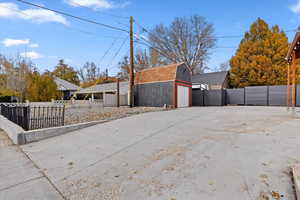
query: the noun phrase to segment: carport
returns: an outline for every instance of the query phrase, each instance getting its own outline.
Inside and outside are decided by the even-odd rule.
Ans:
[[[288,79],[287,84],[287,106],[290,107],[292,106],[294,108],[296,105],[296,69],[297,67],[296,60],[300,58],[300,28],[298,28],[298,30],[295,36],[293,41],[290,46],[286,59],[288,62],[288,67],[287,74],[288,72],[287,79]],[[292,89],[292,103],[291,100],[291,91]],[[292,84],[292,88],[291,89],[291,84]]]

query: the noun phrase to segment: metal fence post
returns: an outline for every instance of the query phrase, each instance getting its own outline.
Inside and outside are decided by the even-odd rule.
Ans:
[[[27,131],[29,130],[30,124],[29,126],[30,122],[30,119],[28,115],[29,115],[29,113],[30,107],[28,106],[24,106],[23,109],[23,128]]]
[[[66,125],[65,124],[64,120],[65,122],[65,105],[63,105],[62,119],[62,126]]]

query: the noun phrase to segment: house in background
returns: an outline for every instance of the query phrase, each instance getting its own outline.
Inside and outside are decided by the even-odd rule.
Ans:
[[[62,95],[63,100],[70,100],[72,96],[79,88],[80,87],[76,85],[64,80],[57,77],[54,77],[54,80],[57,86],[58,90],[59,91],[63,94]]]
[[[117,104],[117,84],[116,82],[114,83],[109,83],[96,85],[86,88],[82,89],[77,92],[76,93],[76,99],[81,99],[81,100],[90,98],[92,101],[99,100],[103,101],[104,102],[104,106],[116,106]],[[119,84],[120,104],[120,105],[125,106],[123,105],[128,105],[128,98],[129,82],[124,81],[126,82],[120,82]]]
[[[229,84],[229,72],[227,71],[224,71],[220,72],[206,73],[194,75],[192,77],[192,84],[193,89],[210,90],[218,90],[228,88]]]
[[[178,64],[173,64],[165,66],[157,67],[146,69],[136,73],[135,77],[134,102],[136,106],[161,107],[165,106],[182,107],[188,107],[192,105],[192,93],[191,72],[187,66],[183,63]]]

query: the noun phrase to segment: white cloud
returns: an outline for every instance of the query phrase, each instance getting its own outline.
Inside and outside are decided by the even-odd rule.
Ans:
[[[31,43],[30,42],[30,40],[28,39],[21,40],[19,39],[12,39],[6,38],[8,39],[4,39],[2,42],[2,44],[5,44],[3,45],[7,47],[14,46],[23,45]]]
[[[38,23],[54,22],[61,23],[65,25],[69,25],[66,19],[62,16],[53,12],[48,10],[38,9],[31,9],[21,10],[16,4],[12,3],[0,3],[0,17],[5,18],[12,18],[28,20]]]
[[[33,48],[38,48],[39,46],[39,44],[35,43],[31,44],[29,44],[28,47]]]
[[[295,2],[295,4],[290,6],[291,11],[295,13],[300,13],[300,0],[298,0],[296,4]]]
[[[116,7],[116,5],[112,2],[109,0],[65,0],[66,3],[72,6],[76,7],[85,6],[87,7],[99,9],[100,8],[104,9],[108,9]]]
[[[42,55],[36,52],[32,51],[30,52],[26,52],[20,53],[20,56],[25,58],[34,59],[38,59],[44,57]]]

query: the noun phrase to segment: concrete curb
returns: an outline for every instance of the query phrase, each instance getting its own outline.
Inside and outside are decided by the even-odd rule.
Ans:
[[[10,137],[14,144],[21,145],[22,145],[43,140],[49,138],[61,135],[78,130],[92,126],[103,123],[107,122],[107,120],[102,120],[83,123],[71,125],[42,129],[35,130],[29,131],[24,131],[24,129],[0,115],[0,128],[4,130],[8,135]]]
[[[106,122],[106,120],[102,120],[98,121],[95,121],[77,124],[51,128],[41,129],[36,130],[28,131],[23,132],[23,136],[26,144],[30,143],[35,142],[49,138],[61,135],[78,130],[92,126]]]
[[[25,142],[24,139],[23,133],[25,132],[23,128],[12,122],[6,118],[4,116],[0,115],[0,128],[6,132],[11,140],[12,140],[14,144],[23,144]]]
[[[295,165],[297,166],[292,167],[292,171],[293,175],[294,185],[297,199],[299,199],[300,200],[300,165]]]

